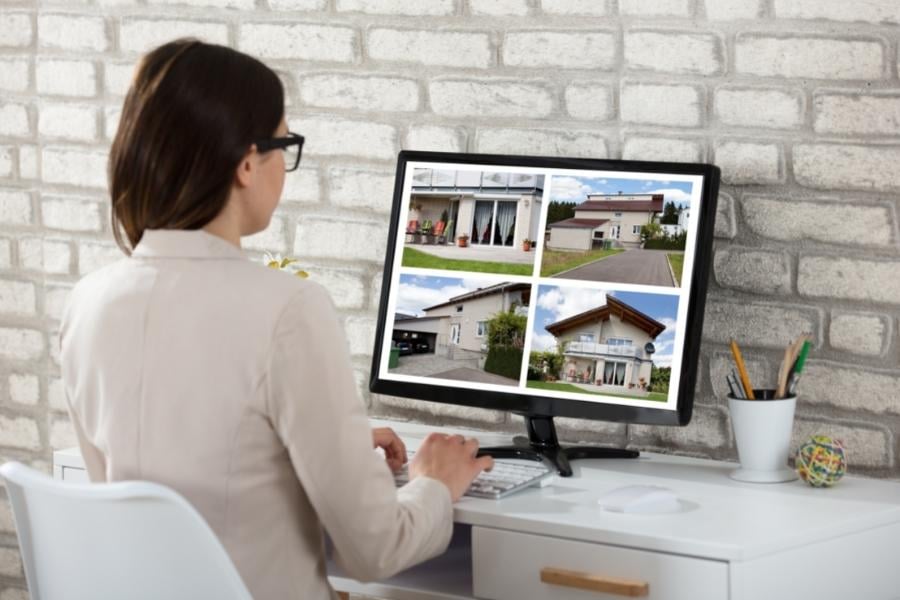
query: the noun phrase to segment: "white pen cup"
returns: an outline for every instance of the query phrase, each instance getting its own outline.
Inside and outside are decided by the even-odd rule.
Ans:
[[[775,390],[769,389],[754,390],[755,400],[737,398],[728,394],[728,404],[741,467],[730,474],[731,478],[739,481],[757,483],[779,483],[796,480],[798,475],[788,466],[789,453],[796,402],[796,395],[775,399]]]

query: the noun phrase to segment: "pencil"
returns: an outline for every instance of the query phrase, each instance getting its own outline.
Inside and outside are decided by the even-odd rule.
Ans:
[[[753,390],[747,371],[738,346],[736,342],[732,339],[731,344],[731,349],[745,393],[748,399],[755,400],[755,396]]]

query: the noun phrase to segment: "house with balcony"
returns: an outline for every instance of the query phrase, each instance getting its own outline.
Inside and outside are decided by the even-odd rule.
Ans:
[[[641,244],[641,228],[645,225],[654,222],[662,211],[664,196],[660,194],[588,194],[586,200],[575,207],[574,217],[553,223],[548,225],[550,232],[548,247],[552,249],[587,251],[609,239],[613,247],[638,248]]]
[[[616,391],[634,390],[641,391],[649,385],[652,365],[653,340],[665,330],[665,325],[619,300],[607,294],[606,304],[551,324],[545,327],[556,339],[564,357],[562,370],[558,375],[560,381],[583,384],[589,389]]]

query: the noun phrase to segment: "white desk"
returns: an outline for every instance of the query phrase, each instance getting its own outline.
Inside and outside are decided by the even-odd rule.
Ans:
[[[612,599],[624,596],[540,583],[540,570],[549,567],[649,583],[649,599],[668,600],[828,600],[900,600],[900,483],[845,477],[834,489],[815,489],[800,481],[784,484],[751,484],[735,482],[727,477],[736,464],[646,453],[639,459],[575,461],[573,478],[558,478],[549,486],[527,490],[500,501],[465,498],[455,505],[456,530],[450,550],[442,556],[378,584],[362,584],[341,575],[335,567],[330,572],[333,585],[339,590],[401,600],[485,598],[495,600],[557,599],[564,600]],[[633,483],[664,485],[674,490],[682,500],[684,511],[673,515],[627,515],[600,511],[594,502],[601,492]],[[78,479],[83,465],[76,449],[54,453],[54,474],[61,479]],[[433,428],[414,424],[374,421],[373,426],[393,426],[412,449]],[[478,431],[484,445],[509,442],[508,438]]]

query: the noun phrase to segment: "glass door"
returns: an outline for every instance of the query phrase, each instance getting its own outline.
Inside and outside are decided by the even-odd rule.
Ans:
[[[604,365],[603,382],[606,385],[624,386],[625,380],[625,375],[626,363],[622,362],[614,362],[606,361]]]
[[[492,236],[493,222],[494,202],[490,201],[476,201],[473,223],[473,229],[470,238],[470,243],[474,245],[490,245]]]

